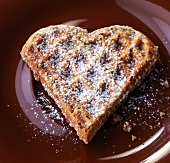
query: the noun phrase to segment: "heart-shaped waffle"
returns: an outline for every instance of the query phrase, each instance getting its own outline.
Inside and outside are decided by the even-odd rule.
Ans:
[[[130,27],[117,25],[99,29],[90,33],[86,30],[78,27],[63,25],[56,25],[41,29],[36,32],[28,39],[21,52],[23,59],[27,62],[33,73],[36,80],[40,80],[44,88],[60,108],[70,125],[74,127],[80,139],[87,144],[115,110],[127,97],[132,90],[141,83],[144,78],[150,71],[158,58],[158,48],[143,34]]]

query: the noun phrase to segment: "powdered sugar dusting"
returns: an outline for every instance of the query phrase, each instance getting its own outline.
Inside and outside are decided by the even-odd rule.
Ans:
[[[77,27],[60,25],[56,28],[52,26],[48,28],[41,29],[37,33],[41,39],[41,41],[35,39],[34,43],[43,56],[43,58],[48,57],[48,61],[42,63],[40,58],[40,66],[44,69],[49,66],[54,69],[48,69],[48,74],[44,76],[45,81],[51,80],[53,84],[52,85],[54,92],[62,99],[74,108],[81,106],[85,108],[88,113],[96,117],[100,114],[104,113],[106,108],[110,108],[115,100],[119,98],[122,92],[125,88],[126,83],[132,78],[139,68],[134,66],[138,63],[142,64],[140,58],[143,54],[145,49],[138,49],[138,42],[148,42],[145,38],[142,41],[142,34],[131,29],[127,30],[121,29],[110,27],[106,29],[101,29],[101,31],[95,31],[89,34],[88,34],[87,30]],[[132,54],[137,52],[139,57],[133,58]],[[45,84],[44,87],[48,90]],[[123,35],[121,39],[120,35]],[[60,106],[59,101],[58,104]]]
[[[86,143],[88,143],[92,137],[88,134],[94,135],[107,119],[112,112],[125,100],[133,89],[140,84],[144,77],[148,74],[158,58],[158,49],[146,36],[130,27],[120,26],[112,26],[99,29],[90,33],[87,32],[87,30],[77,27],[62,25],[58,25],[41,29],[31,36],[21,53],[23,58],[28,64],[33,71],[36,80],[40,80],[44,88],[55,101],[68,121],[70,125],[74,127],[79,137]],[[93,126],[95,126],[94,132],[87,132],[93,130]]]

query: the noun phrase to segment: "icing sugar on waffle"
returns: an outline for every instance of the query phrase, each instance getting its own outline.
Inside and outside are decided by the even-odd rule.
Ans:
[[[51,26],[41,29],[31,36],[21,53],[23,58],[29,65],[33,71],[36,79],[40,80],[48,94],[53,98],[67,118],[71,121],[72,120],[68,114],[74,114],[83,122],[78,124],[70,122],[70,124],[76,128],[88,126],[94,123],[96,117],[98,119],[106,113],[106,118],[110,113],[112,111],[106,111],[111,108],[115,108],[123,102],[131,91],[138,85],[153,66],[158,57],[157,48],[146,36],[130,27],[122,26],[113,26],[102,28],[90,33],[86,30],[78,27],[63,25],[59,25],[55,26]]]
[[[100,114],[105,107],[109,107],[115,99],[123,91],[125,82],[129,79],[126,78],[131,78],[136,70],[138,69],[134,66],[136,62],[143,62],[138,59],[141,57],[136,57],[135,60],[131,60],[130,55],[126,55],[132,52],[137,52],[139,56],[146,52],[142,49],[144,52],[138,50],[138,41],[147,41],[142,39],[141,33],[139,32],[126,31],[123,35],[130,35],[129,38],[127,36],[122,40],[118,39],[121,31],[114,33],[111,26],[107,29],[107,33],[97,32],[96,31],[89,34],[85,29],[71,27],[67,28],[61,26],[56,30],[54,31],[53,27],[47,29],[43,29],[38,32],[42,35],[42,42],[34,42],[43,54],[43,57],[52,57],[47,62],[41,63],[44,67],[48,67],[51,63],[52,68],[57,70],[52,77],[49,73],[48,77],[52,79],[54,89],[59,86],[59,90],[56,90],[56,94],[58,94],[68,103],[74,107],[78,107],[80,104],[84,106],[89,113],[93,114],[97,113]],[[123,64],[125,64],[125,59],[127,68],[121,69]],[[131,69],[127,72],[125,72],[128,67]],[[128,72],[130,75],[125,76]],[[44,35],[45,32],[48,35]]]

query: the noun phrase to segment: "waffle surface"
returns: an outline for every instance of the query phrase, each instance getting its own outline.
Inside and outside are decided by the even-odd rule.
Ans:
[[[65,117],[71,126],[76,130],[79,137],[82,140],[87,144],[115,110],[141,82],[154,66],[159,56],[158,53],[158,48],[142,33],[130,27],[117,25],[103,28],[96,30],[90,33],[85,29],[78,27],[63,25],[58,25],[40,29],[31,36],[23,47],[21,53],[23,60],[27,62],[33,73],[36,80],[40,80],[44,88],[60,108]]]

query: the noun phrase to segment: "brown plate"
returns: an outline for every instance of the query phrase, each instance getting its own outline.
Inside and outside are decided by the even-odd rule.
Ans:
[[[102,163],[118,162],[122,163],[127,162],[170,162],[170,87],[165,83],[170,81],[170,11],[170,1],[162,0],[142,1],[130,0],[93,0],[80,1],[78,0],[28,0],[0,0],[0,6],[0,76],[1,74],[0,86],[0,162],[4,163],[33,162],[39,162],[44,163],[48,162],[65,163],[91,162]],[[155,44],[159,46],[160,59],[152,73],[148,76],[140,87],[135,90],[123,106],[118,109],[118,113],[122,115],[122,120],[118,123],[113,125],[109,120],[102,128],[88,145],[79,140],[74,130],[68,125],[57,106],[53,102],[44,91],[40,83],[34,80],[28,67],[22,60],[20,56],[20,51],[23,45],[30,35],[40,28],[55,24],[60,24],[62,23],[79,26],[92,31],[98,28],[118,24],[131,26],[147,35]],[[123,131],[122,126],[127,120],[132,126],[132,131],[129,133]],[[132,141],[132,136],[136,136],[136,140]]]

